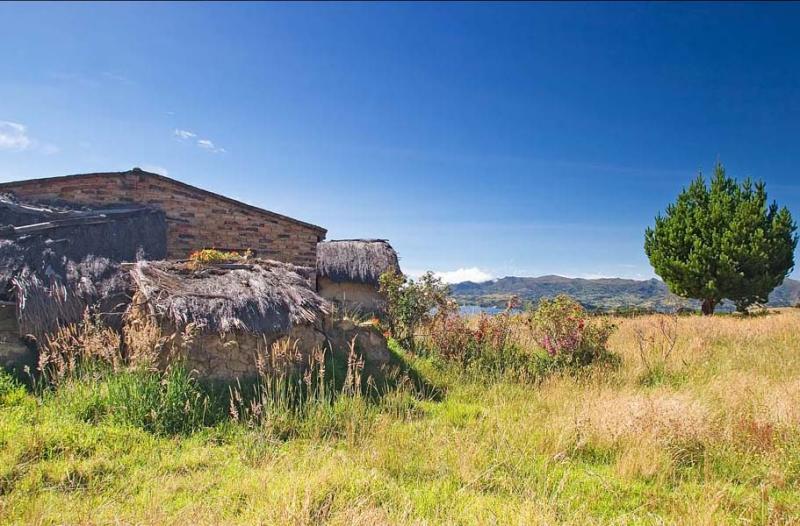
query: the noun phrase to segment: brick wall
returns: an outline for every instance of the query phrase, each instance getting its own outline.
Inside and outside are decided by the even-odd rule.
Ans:
[[[0,192],[13,191],[20,199],[39,200],[59,200],[84,204],[142,203],[162,209],[167,214],[167,257],[171,259],[185,259],[191,251],[204,248],[249,249],[256,251],[257,256],[312,267],[316,265],[316,243],[325,237],[325,230],[293,219],[263,210],[157,175],[137,170],[127,172],[78,175],[0,184]]]

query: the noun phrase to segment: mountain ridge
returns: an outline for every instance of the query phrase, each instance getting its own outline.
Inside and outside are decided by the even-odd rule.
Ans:
[[[511,296],[517,296],[524,301],[535,303],[541,298],[564,294],[574,297],[589,309],[606,310],[634,308],[657,310],[673,310],[677,308],[698,308],[699,303],[695,300],[689,300],[676,296],[669,291],[665,283],[658,279],[639,280],[622,278],[571,278],[555,275],[547,275],[536,277],[526,277],[510,276],[480,283],[467,281],[451,285],[451,290],[455,299],[462,305],[476,305],[484,307],[502,307]],[[776,307],[792,306],[800,302],[800,280],[787,278],[784,283],[771,292],[767,306]],[[722,310],[733,310],[729,301],[720,306]]]

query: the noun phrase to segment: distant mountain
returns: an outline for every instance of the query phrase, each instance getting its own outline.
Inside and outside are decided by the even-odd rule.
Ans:
[[[671,293],[663,282],[657,279],[643,280],[635,280],[614,278],[592,279],[570,278],[552,275],[537,277],[507,277],[483,283],[465,282],[450,286],[454,296],[462,305],[503,306],[511,296],[515,295],[524,301],[536,303],[540,298],[566,294],[578,300],[587,308],[606,310],[624,308],[640,308],[656,310],[673,310],[679,307],[699,308],[698,302],[677,297]],[[800,280],[786,279],[784,283],[771,293],[769,306],[791,306],[800,302]],[[732,305],[724,305],[723,310],[730,310]]]

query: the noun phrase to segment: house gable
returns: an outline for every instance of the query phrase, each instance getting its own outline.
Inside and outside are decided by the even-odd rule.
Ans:
[[[205,248],[252,249],[259,257],[274,259],[304,266],[314,266],[316,262],[316,243],[325,237],[326,229],[260,208],[157,174],[134,169],[126,172],[81,174],[5,183],[0,183],[0,192],[13,192],[24,199],[99,205],[122,203],[140,203],[162,209],[167,217],[167,257],[171,259],[184,259],[191,251]]]

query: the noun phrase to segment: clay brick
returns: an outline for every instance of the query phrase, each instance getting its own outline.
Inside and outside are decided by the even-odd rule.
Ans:
[[[59,199],[82,204],[141,202],[163,209],[168,217],[168,257],[183,259],[193,250],[212,247],[253,248],[262,256],[303,265],[314,265],[316,256],[316,244],[320,235],[319,231],[277,217],[267,212],[259,213],[243,204],[239,206],[208,194],[146,174],[127,173],[90,176],[83,176],[74,179],[12,183],[5,186],[3,190],[10,190],[25,198],[47,200]]]

